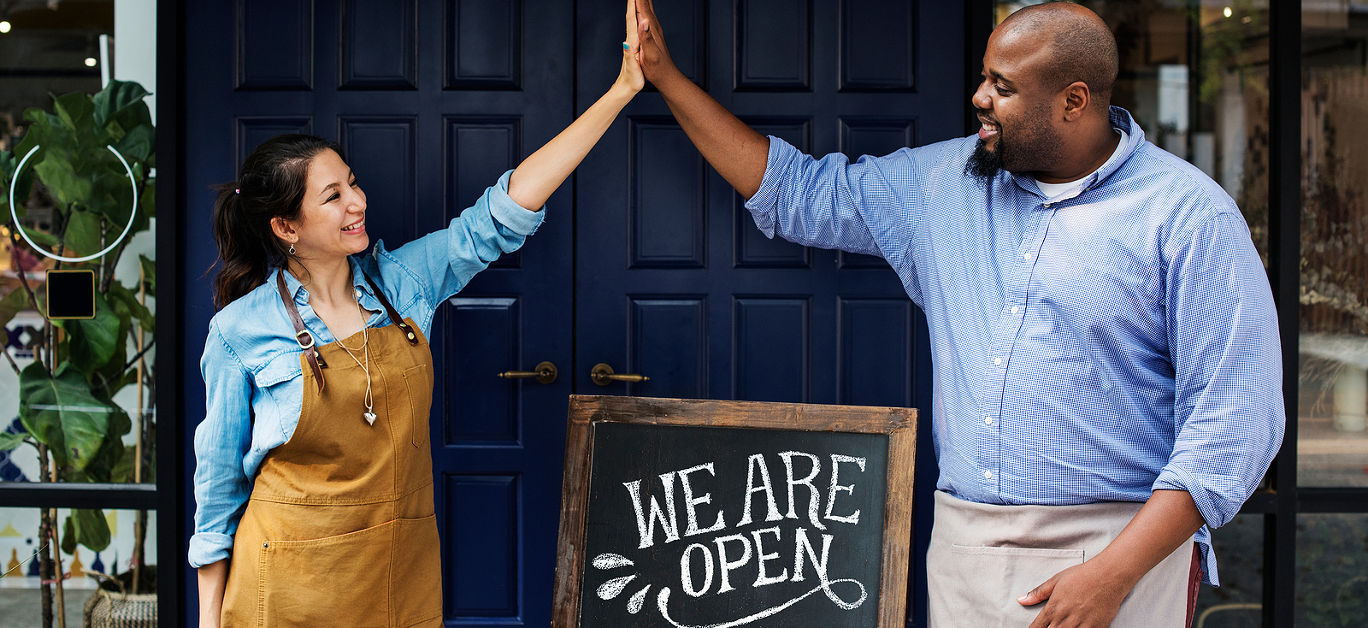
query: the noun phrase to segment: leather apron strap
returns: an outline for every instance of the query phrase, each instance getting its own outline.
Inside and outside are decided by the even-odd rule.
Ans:
[[[384,308],[391,321],[395,323],[405,335],[406,339],[410,345],[418,345],[418,338],[412,327],[402,318],[386,297],[383,292],[375,282],[367,275],[363,272],[363,276]]]
[[[315,340],[304,324],[297,307],[287,289],[283,276],[283,269],[277,272],[277,288],[296,333],[295,337],[304,354],[317,383],[318,391],[322,392],[325,386],[325,381],[321,369],[327,368],[327,364],[318,353]]]

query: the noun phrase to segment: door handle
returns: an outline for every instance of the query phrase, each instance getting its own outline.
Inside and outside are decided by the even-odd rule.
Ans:
[[[591,370],[591,378],[594,383],[600,386],[607,386],[615,382],[643,382],[650,381],[650,378],[644,375],[636,374],[615,374],[611,366],[605,363],[598,363]]]
[[[499,378],[510,379],[530,379],[535,378],[538,383],[545,384],[550,384],[557,380],[558,374],[558,370],[555,364],[547,360],[537,364],[534,371],[508,371],[496,374]]]

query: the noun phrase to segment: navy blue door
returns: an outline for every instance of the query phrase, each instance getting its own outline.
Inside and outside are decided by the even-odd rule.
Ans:
[[[572,392],[918,406],[924,413],[917,492],[927,496],[935,478],[929,439],[929,362],[923,321],[883,262],[766,240],[755,231],[736,194],[699,158],[656,95],[647,92],[631,105],[574,177],[548,204],[548,220],[522,251],[494,265],[440,311],[432,329],[436,387],[432,434],[448,625],[545,626],[550,615],[567,394]],[[392,246],[441,227],[501,173],[558,132],[607,88],[617,69],[622,25],[620,0],[342,0],[209,0],[185,7],[183,243],[184,343],[177,358],[187,373],[195,373],[212,306],[203,272],[213,261],[208,185],[233,179],[235,165],[260,142],[278,133],[304,131],[338,140],[370,197],[371,232]],[[812,152],[878,153],[946,138],[964,127],[963,8],[940,2],[788,0],[672,0],[657,2],[675,58],[688,74],[754,126]],[[595,387],[587,375],[598,362],[653,378],[648,384]],[[500,370],[529,370],[544,359],[561,367],[555,384],[497,379]],[[192,374],[183,397],[187,446],[204,406],[203,389]],[[925,540],[930,502],[919,501],[918,525]],[[914,552],[912,590],[924,588],[918,552]],[[185,606],[193,618],[196,593],[189,587]]]
[[[766,240],[756,229],[739,196],[701,159],[656,93],[639,96],[578,171],[576,262],[576,386],[577,392],[919,407],[923,418],[918,455],[918,545],[925,550],[935,469],[930,439],[930,360],[924,319],[883,260]],[[671,53],[682,71],[748,124],[811,153],[882,154],[959,135],[965,127],[964,9],[957,2],[758,0],[657,0],[656,6]],[[618,5],[617,0],[581,0],[578,4],[578,107],[585,109],[614,77],[618,23],[605,19]],[[599,387],[582,376],[600,362],[619,372],[646,375],[650,381]],[[910,590],[924,591],[923,551],[913,552]],[[921,617],[923,596],[914,595],[909,617]]]

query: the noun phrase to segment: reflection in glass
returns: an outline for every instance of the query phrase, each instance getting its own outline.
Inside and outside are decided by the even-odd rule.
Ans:
[[[1320,628],[1357,627],[1368,625],[1368,533],[1368,514],[1302,514],[1297,518],[1295,625]]]
[[[137,545],[142,544],[143,565],[155,565],[157,560],[155,512],[148,515],[148,523],[141,539],[137,527],[138,513],[126,510],[104,510],[97,513],[108,529],[108,540],[93,547],[78,544],[60,552],[62,572],[66,575],[61,588],[67,626],[82,625],[83,608],[95,594],[100,582],[108,580],[107,576],[123,575],[123,587],[130,586]],[[48,547],[39,541],[40,510],[35,509],[0,508],[0,577],[0,628],[28,628],[41,625],[42,603],[39,551]],[[155,566],[150,569],[139,569],[139,589],[146,590],[149,578],[155,584]],[[73,511],[58,508],[57,521],[66,521]],[[56,596],[56,588],[49,587],[50,595]],[[59,545],[67,545],[59,533]],[[53,614],[58,608],[54,598]],[[121,585],[107,584],[116,589]]]
[[[1263,576],[1263,515],[1238,515],[1229,523],[1213,532],[1213,542],[1217,554],[1221,586],[1217,588],[1203,586],[1198,595],[1193,626],[1204,628],[1259,628],[1262,622]]]
[[[1368,48],[1368,1],[1307,2],[1303,7],[1302,114],[1302,177],[1300,326],[1299,351],[1300,368],[1298,466],[1299,485],[1368,487],[1368,433],[1365,422],[1368,393],[1368,207],[1365,203],[1364,183],[1368,178],[1368,126],[1363,123],[1368,110],[1368,65],[1365,53]]]

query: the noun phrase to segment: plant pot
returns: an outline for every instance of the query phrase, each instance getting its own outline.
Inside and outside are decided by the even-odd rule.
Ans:
[[[87,628],[155,628],[157,624],[157,594],[124,594],[97,588],[85,604],[83,613],[84,621],[83,625]]]

